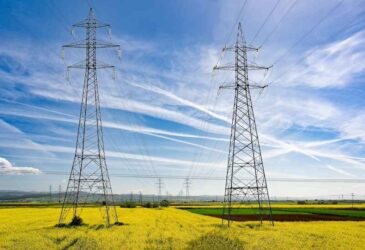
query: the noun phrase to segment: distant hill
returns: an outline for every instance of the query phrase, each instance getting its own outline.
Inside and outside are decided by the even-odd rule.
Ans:
[[[49,198],[49,193],[41,192],[29,192],[23,191],[5,190],[0,190],[0,201],[12,201],[28,199],[45,197],[48,196]]]

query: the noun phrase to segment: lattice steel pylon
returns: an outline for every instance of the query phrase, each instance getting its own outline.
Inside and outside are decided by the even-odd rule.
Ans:
[[[258,49],[246,45],[243,32],[239,22],[236,44],[234,46],[223,49],[235,53],[235,64],[222,66],[217,66],[213,69],[230,70],[234,70],[235,74],[235,81],[233,85],[222,86],[219,88],[229,88],[234,89],[234,100],[228,160],[226,178],[222,223],[226,222],[230,225],[232,218],[232,209],[235,205],[245,203],[252,204],[254,200],[258,207],[258,218],[262,224],[263,219],[268,219],[273,224],[272,214],[269,194],[265,174],[253,107],[250,90],[253,88],[262,88],[267,87],[250,84],[248,77],[249,70],[267,70],[271,67],[265,67],[254,64],[248,64],[247,51],[258,51]]]
[[[86,39],[63,46],[63,48],[80,48],[86,50],[86,59],[80,62],[67,67],[69,68],[76,68],[85,70],[84,82],[78,129],[77,139],[74,159],[68,183],[63,202],[62,210],[59,219],[59,224],[63,224],[69,219],[72,209],[72,218],[79,217],[85,204],[92,202],[100,203],[107,226],[114,222],[118,222],[118,217],[114,203],[112,189],[109,177],[105,156],[102,125],[100,109],[99,94],[99,89],[97,77],[97,69],[112,68],[114,71],[114,66],[97,62],[96,53],[98,48],[110,48],[115,47],[119,49],[119,45],[114,44],[97,40],[97,29],[102,28],[111,28],[108,24],[102,23],[95,19],[94,14],[90,8],[88,17],[84,20],[72,26],[75,28],[82,28],[86,30]]]

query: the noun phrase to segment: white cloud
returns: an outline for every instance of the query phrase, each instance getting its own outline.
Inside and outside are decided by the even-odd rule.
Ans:
[[[46,154],[47,155],[52,155],[40,144],[35,142],[28,138],[28,136],[22,131],[16,127],[8,123],[1,119],[0,120],[0,130],[4,133],[1,135],[5,135],[2,138],[1,142],[5,145],[11,145],[9,144],[18,145],[27,145],[27,146],[35,148],[40,151]]]
[[[304,55],[303,62],[297,65],[292,66],[290,62],[288,68],[290,70],[277,81],[283,84],[290,85],[305,85],[316,88],[337,87],[343,87],[349,84],[354,77],[365,70],[365,66],[363,62],[365,61],[365,52],[363,48],[365,47],[365,31],[363,30],[352,35],[344,39],[322,46],[308,50]],[[282,71],[286,72],[285,67]],[[298,59],[294,59],[295,62]]]
[[[294,143],[289,141],[286,134],[292,127],[300,127],[304,131],[312,127],[320,131],[330,130],[345,136],[355,129],[350,128],[356,125],[356,132],[361,133],[361,121],[353,119],[345,127],[340,124],[354,113],[331,100],[326,99],[318,94],[314,95],[309,91],[295,89],[298,79],[308,86],[313,87],[346,86],[353,75],[363,70],[359,62],[364,60],[360,47],[364,45],[364,34],[360,32],[344,40],[308,50],[306,61],[286,76],[288,88],[282,88],[275,92],[270,92],[256,104],[255,108],[262,145],[274,147],[273,151],[263,152],[267,158],[282,157],[294,152],[302,154],[313,160],[335,159],[350,165],[361,165],[357,159],[352,158],[350,149],[337,147],[334,153],[324,147],[329,144],[321,141],[313,142],[321,145],[315,149],[305,144],[310,144],[303,134],[299,133]],[[102,106],[108,108],[128,111],[137,115],[141,114],[189,126],[201,130],[226,136],[230,133],[228,126],[221,126],[222,122],[229,124],[233,100],[225,95],[218,97],[218,105],[213,108],[211,93],[216,93],[217,87],[209,82],[210,72],[217,59],[217,51],[211,46],[202,45],[191,48],[187,48],[171,52],[172,56],[167,68],[151,65],[147,63],[137,64],[139,72],[133,74],[126,72],[118,82],[101,81]],[[46,58],[37,58],[30,55],[31,60],[22,60],[30,70],[30,76],[8,76],[14,81],[19,81],[32,86],[31,91],[38,96],[76,103],[80,101],[80,93],[69,87],[63,80],[61,75],[63,64],[52,63],[58,73],[49,78],[50,73],[45,71],[41,65],[47,62]],[[105,121],[104,126],[140,133],[211,151],[218,151],[208,145],[202,145],[184,141],[171,137],[210,139],[214,140],[214,137],[169,131],[158,128],[151,128],[137,123],[130,125],[115,122]],[[126,50],[135,52],[139,50],[156,52],[154,47],[139,41]],[[337,61],[345,61],[350,57],[351,65],[347,67]],[[16,50],[8,53],[16,58],[21,58]],[[140,156],[123,155],[128,158],[137,160]],[[341,143],[342,138],[334,138],[332,143]],[[167,159],[171,164],[175,164],[174,159]],[[76,78],[79,85],[83,80]],[[128,63],[128,67],[133,67],[133,63]],[[213,122],[211,118],[215,118],[219,122]],[[55,119],[70,120],[56,117]],[[194,165],[193,161],[187,164]],[[34,52],[29,50],[29,55]],[[37,60],[36,64],[32,60]]]
[[[336,172],[342,175],[345,175],[351,177],[356,177],[352,174],[348,173],[348,172],[341,169],[335,167],[331,165],[327,164],[326,167],[331,170]]]
[[[127,83],[133,86],[144,89],[145,90],[156,93],[163,96],[176,101],[186,106],[192,107],[215,118],[228,123],[230,124],[230,119],[224,116],[218,114],[208,109],[189,100],[180,97],[175,94],[160,88],[156,86],[154,86],[150,84],[142,84],[130,81],[124,81]]]
[[[122,152],[112,151],[106,151],[106,156],[109,157],[114,158],[127,159],[139,161],[153,162],[160,163],[164,163],[172,165],[176,165],[188,167],[192,166],[194,164],[199,167],[217,168],[221,168],[225,166],[225,162],[199,162],[199,163],[187,160],[174,159],[165,157],[149,156],[142,154],[134,154]],[[56,153],[74,153],[74,148],[62,146],[47,145],[43,145],[48,151]],[[8,145],[9,148],[25,149],[29,150],[33,150],[37,151],[38,149],[25,145]],[[0,147],[4,147],[7,145],[0,143]]]
[[[203,139],[216,141],[227,142],[228,140],[224,138],[197,135],[185,133],[169,132],[171,131],[164,130],[141,126],[133,126],[114,122],[104,121],[103,123],[103,127],[117,129],[150,136],[160,138],[166,140],[188,145],[220,153],[226,153],[224,151],[195,143],[190,142],[174,138],[172,137],[188,138],[199,139]],[[37,113],[19,112],[8,110],[10,109],[2,110],[0,108],[0,114],[4,114],[8,115],[24,117],[35,119],[43,119],[64,122],[77,124],[78,122],[77,117],[72,116],[61,112],[57,112],[50,109],[41,108],[41,110],[47,111],[55,114],[69,117],[73,117],[73,119],[60,117],[61,116],[47,115]]]
[[[39,169],[31,167],[17,167],[13,165],[7,160],[4,158],[0,157],[0,174],[40,174],[41,172]]]

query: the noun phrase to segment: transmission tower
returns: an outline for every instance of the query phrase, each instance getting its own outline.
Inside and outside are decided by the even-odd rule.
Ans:
[[[162,178],[159,178],[157,184],[156,182],[158,189],[158,203],[160,203],[162,194],[162,187],[163,183],[161,179]]]
[[[73,218],[80,217],[82,206],[89,202],[100,202],[105,209],[102,209],[107,227],[113,222],[118,222],[118,218],[114,202],[105,156],[102,125],[99,98],[99,88],[97,78],[97,69],[114,68],[114,66],[98,62],[96,57],[98,48],[120,48],[119,46],[108,42],[103,42],[97,39],[97,29],[105,28],[110,30],[110,25],[102,23],[95,19],[94,14],[90,8],[88,17],[82,21],[73,25],[73,28],[81,28],[86,30],[86,39],[63,46],[63,48],[78,48],[86,50],[86,59],[81,62],[68,66],[67,71],[71,68],[84,69],[85,73],[80,113],[77,138],[74,159],[68,183],[63,202],[62,210],[59,219],[59,223],[63,225],[68,218],[71,209]],[[94,199],[91,201],[90,195]]]
[[[220,86],[224,88],[234,89],[234,101],[231,130],[229,152],[227,168],[222,223],[227,220],[229,227],[232,217],[231,218],[232,208],[234,203],[245,203],[252,204],[254,201],[258,206],[258,216],[261,223],[265,219],[269,219],[273,225],[272,212],[265,174],[255,119],[250,89],[261,89],[266,87],[253,84],[248,80],[248,74],[249,70],[268,70],[269,67],[248,64],[247,53],[251,51],[258,52],[257,48],[247,46],[244,37],[240,22],[238,28],[237,39],[235,45],[223,50],[235,53],[235,63],[230,65],[220,66],[215,66],[214,69],[231,70],[235,71],[235,81],[233,85]]]
[[[52,185],[49,185],[49,203],[51,203],[53,199],[52,196]]]
[[[62,187],[63,186],[59,185],[58,190],[58,203],[61,203],[61,199]]]
[[[143,201],[142,194],[141,190],[139,193],[139,204],[142,205]]]
[[[185,195],[186,201],[189,201],[190,192],[189,191],[191,186],[191,182],[189,178],[187,177],[184,182],[185,190]]]

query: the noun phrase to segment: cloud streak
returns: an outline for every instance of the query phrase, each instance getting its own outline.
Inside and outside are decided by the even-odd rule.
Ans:
[[[365,67],[364,63],[365,57],[365,52],[363,49],[365,46],[365,31],[360,31],[344,39],[322,46],[309,50],[304,57],[303,63],[300,64],[294,67],[286,74],[275,81],[291,85],[299,85],[304,84],[308,86],[318,88],[339,87],[343,87],[349,84],[355,75],[364,71]]]

